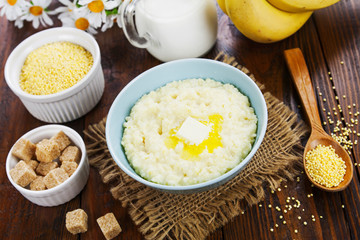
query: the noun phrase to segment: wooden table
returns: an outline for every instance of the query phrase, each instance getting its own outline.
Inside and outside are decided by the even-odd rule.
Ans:
[[[302,49],[307,62],[316,93],[322,121],[328,121],[328,111],[332,120],[344,118],[343,122],[351,123],[351,118],[359,118],[353,114],[360,109],[360,99],[358,94],[360,87],[360,2],[356,0],[343,0],[327,9],[316,11],[310,19],[296,34],[281,42],[269,44],[259,44],[245,38],[234,26],[227,16],[219,10],[219,31],[216,46],[204,57],[213,58],[221,51],[233,56],[253,73],[259,82],[265,84],[267,90],[281,100],[304,119],[302,111],[299,107],[300,101],[293,85],[283,57],[283,50],[298,47]],[[0,20],[0,63],[1,69],[0,80],[0,140],[0,239],[104,239],[94,217],[89,217],[89,230],[84,234],[73,236],[65,228],[65,213],[81,206],[89,215],[100,216],[107,212],[114,212],[124,230],[117,239],[142,239],[137,226],[131,221],[126,209],[122,208],[120,202],[114,200],[109,192],[109,186],[103,184],[97,171],[91,167],[89,180],[85,188],[76,198],[65,204],[55,207],[39,207],[26,200],[8,181],[5,170],[5,160],[9,150],[16,140],[26,132],[36,127],[47,124],[32,117],[19,100],[6,85],[3,73],[5,62],[11,52],[22,40],[41,29],[35,29],[27,22],[21,31],[3,17]],[[258,205],[246,207],[245,212],[223,227],[211,234],[207,239],[355,239],[360,238],[360,194],[359,167],[355,166],[353,181],[346,190],[338,193],[327,193],[312,187],[303,173],[298,180],[282,184],[281,190],[272,193],[268,189],[265,200]],[[73,128],[83,135],[82,131],[90,124],[99,122],[107,113],[115,97],[128,82],[142,72],[161,63],[145,51],[131,46],[120,28],[114,27],[104,33],[99,33],[96,37],[102,51],[102,64],[106,81],[105,92],[99,104],[83,118],[64,124]],[[301,207],[296,211],[280,214],[276,209],[276,205],[285,210],[287,197],[293,197],[301,202]],[[351,155],[354,162],[360,164],[359,145],[354,145]],[[333,109],[339,103],[343,108],[343,112],[335,117]],[[332,133],[335,124],[323,126],[327,132]],[[352,141],[360,138],[355,134],[351,134]],[[360,128],[356,125],[352,129],[360,133]],[[56,20],[55,26],[59,26],[60,22]],[[327,73],[331,72],[332,81]],[[338,103],[334,98],[339,95]]]

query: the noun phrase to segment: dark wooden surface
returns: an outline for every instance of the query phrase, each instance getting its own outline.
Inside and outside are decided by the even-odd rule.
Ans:
[[[235,57],[239,63],[247,67],[266,88],[270,92],[299,114],[300,119],[305,117],[298,106],[300,102],[289,75],[283,55],[285,49],[297,47],[301,48],[306,59],[317,97],[322,121],[327,121],[329,111],[331,118],[335,121],[344,117],[343,122],[351,123],[351,118],[360,118],[349,114],[360,110],[360,100],[359,96],[360,84],[360,2],[356,0],[344,0],[332,6],[315,12],[308,22],[294,35],[278,43],[267,44],[259,44],[245,38],[234,26],[227,16],[219,10],[219,31],[216,46],[204,57],[213,58],[221,51]],[[117,239],[143,239],[136,225],[131,221],[126,209],[122,208],[120,202],[113,200],[108,186],[102,183],[99,174],[92,167],[88,182],[83,191],[76,198],[65,204],[55,207],[39,207],[26,200],[8,181],[5,170],[5,161],[9,150],[15,141],[26,132],[45,123],[37,120],[30,115],[19,100],[10,90],[5,83],[3,71],[7,57],[22,40],[42,29],[34,29],[27,22],[22,30],[17,29],[2,16],[0,22],[0,138],[0,239],[104,239],[95,219],[107,212],[114,212],[123,230]],[[228,240],[245,239],[360,239],[360,194],[359,167],[355,166],[353,181],[346,190],[338,193],[327,193],[312,187],[303,173],[298,180],[283,183],[280,190],[273,193],[267,189],[265,199],[258,206],[245,206],[245,212],[223,227],[211,234],[208,239],[224,239]],[[90,124],[99,122],[107,113],[115,97],[128,82],[142,72],[161,63],[155,59],[144,50],[133,47],[127,41],[121,29],[115,27],[103,33],[99,33],[96,37],[101,49],[103,66],[106,82],[105,92],[99,104],[83,118],[64,124],[73,128],[83,135],[82,131]],[[89,230],[84,234],[74,236],[68,233],[65,227],[65,212],[82,207],[89,214]],[[276,205],[285,210],[288,196],[300,201],[301,206],[286,213],[277,211]],[[351,155],[354,162],[360,164],[359,145],[354,145]],[[343,107],[343,112],[335,117],[332,108],[338,104]],[[332,133],[334,125],[327,124],[324,128],[328,133]],[[351,134],[352,140],[360,139],[355,134]],[[357,124],[351,129],[360,132]],[[356,104],[351,110],[346,106]],[[339,104],[334,98],[339,95]],[[333,81],[328,77],[330,71]],[[61,24],[56,20],[56,27]],[[281,223],[286,219],[286,224]]]

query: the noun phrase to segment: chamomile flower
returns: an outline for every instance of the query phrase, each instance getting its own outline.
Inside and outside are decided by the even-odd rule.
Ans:
[[[72,11],[67,17],[64,17],[60,19],[64,27],[71,27],[86,31],[87,32],[91,34],[96,34],[97,32],[90,24],[88,17],[89,16],[87,16],[76,11]]]
[[[57,18],[63,22],[63,25],[75,27],[89,32],[93,34],[98,32],[94,29],[101,28],[101,31],[105,31],[113,26],[117,22],[120,27],[119,16],[119,10],[124,0],[58,0],[61,5],[54,10],[53,9],[49,10],[48,8],[52,2],[52,0],[0,0],[0,16],[5,16],[9,21],[13,21],[16,27],[22,28],[24,21],[32,22],[32,27],[37,28],[41,25],[45,27],[53,25],[53,21],[48,15],[57,15]]]
[[[64,5],[65,6],[57,7],[59,8],[55,9],[55,12],[59,14],[58,17],[60,19],[70,16],[71,12],[75,11],[77,8],[76,4],[77,0],[71,0],[73,1],[67,0],[59,0],[60,3]]]
[[[24,7],[27,7],[25,6],[30,5],[30,3],[24,0],[0,0],[0,16],[6,16],[7,20],[12,21],[16,20],[19,17],[23,14],[24,14]]]
[[[25,14],[21,18],[22,20],[31,21],[34,28],[38,28],[40,24],[44,26],[51,25],[49,26],[53,25],[53,22],[46,11],[46,8],[50,5],[51,1],[52,0],[32,0],[30,5],[29,5]]]
[[[104,10],[110,10],[119,5],[120,4],[120,0],[79,0],[78,4],[83,6],[79,8],[79,12],[81,12],[87,16],[90,22],[90,24],[96,28],[100,27],[102,23],[106,23],[106,11]]]

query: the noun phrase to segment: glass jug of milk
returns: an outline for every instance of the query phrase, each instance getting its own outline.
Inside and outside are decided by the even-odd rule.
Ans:
[[[127,38],[132,45],[141,48],[146,48],[148,52],[158,59],[165,62],[177,59],[196,57],[200,57],[209,51],[216,41],[217,33],[217,14],[215,0],[125,0],[120,7],[120,19],[123,30]]]

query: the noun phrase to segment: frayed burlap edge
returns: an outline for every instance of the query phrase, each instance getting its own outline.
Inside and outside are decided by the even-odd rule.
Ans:
[[[98,169],[104,183],[110,184],[113,197],[121,201],[123,207],[127,207],[130,216],[146,239],[203,239],[217,229],[242,212],[245,204],[252,205],[257,203],[264,198],[267,186],[273,189],[277,188],[283,180],[291,180],[299,173],[302,152],[301,137],[308,132],[303,122],[299,122],[295,113],[267,91],[264,95],[268,107],[269,117],[267,132],[262,145],[249,164],[234,178],[220,187],[201,193],[185,195],[178,195],[161,192],[145,186],[132,179],[119,168],[112,158],[107,148],[105,133],[106,118],[97,124],[91,125],[84,132],[87,137],[87,152],[91,165]],[[245,67],[238,65],[234,58],[220,53],[216,59],[238,68],[247,74],[256,82],[254,77]],[[263,91],[265,87],[257,83]]]

